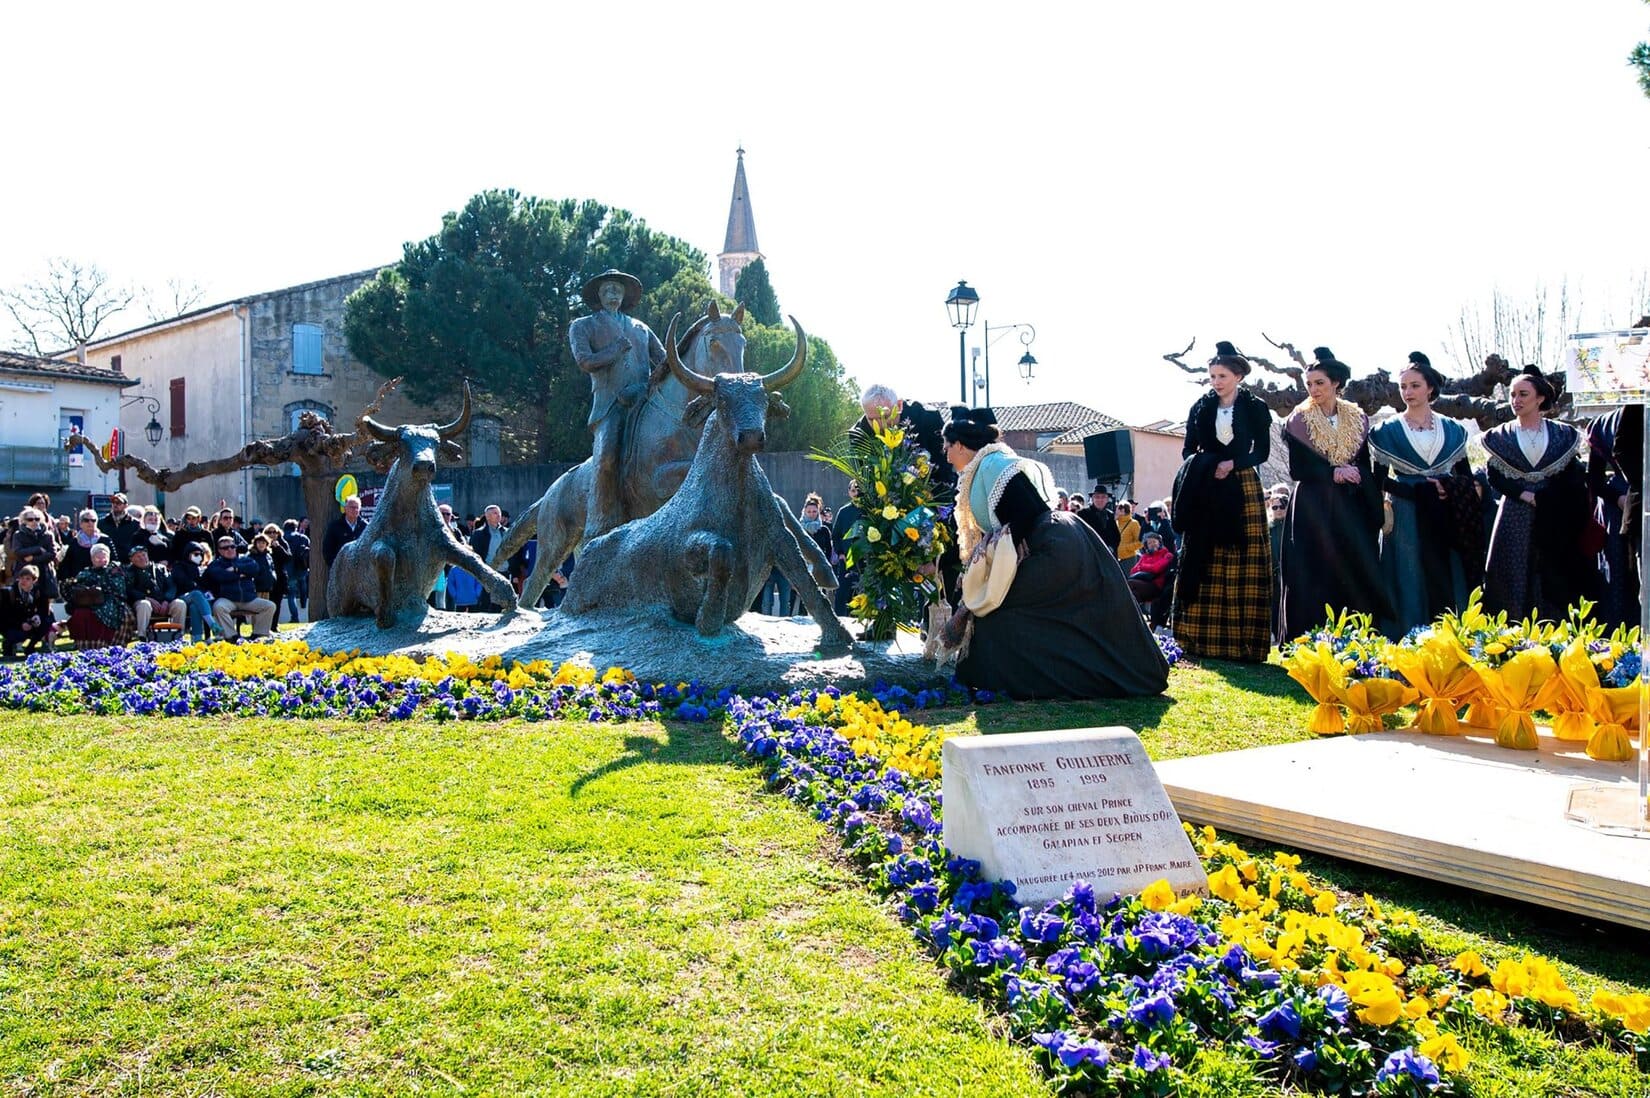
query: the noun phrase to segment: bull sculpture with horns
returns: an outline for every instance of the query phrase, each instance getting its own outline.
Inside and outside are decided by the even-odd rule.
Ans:
[[[469,428],[472,412],[469,381],[465,381],[462,411],[455,422],[445,425],[424,424],[387,427],[362,414],[357,429],[377,440],[373,448],[395,456],[374,514],[361,536],[341,549],[328,574],[327,611],[333,617],[373,615],[380,628],[409,627],[421,624],[428,609],[426,600],[445,564],[460,567],[477,577],[495,602],[508,612],[516,609],[517,599],[509,581],[486,564],[479,555],[442,523],[432,485],[439,457],[455,462],[464,456],[455,440]]]
[[[694,458],[678,491],[656,511],[587,542],[560,611],[569,615],[661,607],[677,620],[693,623],[701,636],[716,636],[745,613],[774,567],[789,579],[822,631],[821,650],[840,651],[852,646],[852,637],[833,613],[825,590],[835,590],[835,578],[822,551],[773,492],[755,455],[765,447],[768,417],[786,411],[777,391],[800,376],[806,360],[806,337],[793,316],[798,347],[791,363],[771,374],[737,373],[700,374],[681,363],[675,339],[679,316],[672,319],[664,345],[670,373],[694,398],[698,413],[708,412]]]

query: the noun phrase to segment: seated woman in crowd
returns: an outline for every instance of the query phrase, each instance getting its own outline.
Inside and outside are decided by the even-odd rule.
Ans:
[[[1141,618],[1116,559],[1092,529],[1071,513],[1053,510],[1056,489],[1045,465],[1021,458],[1002,442],[990,409],[956,409],[944,432],[944,455],[958,474],[956,513],[962,553],[968,563],[962,585],[964,606],[945,630],[946,647],[956,647],[971,619],[973,634],[957,671],[960,680],[973,687],[1004,691],[1016,698],[1087,698],[1159,694],[1167,687],[1167,661]]]
[[[112,549],[107,543],[96,543],[87,550],[89,564],[64,585],[64,597],[69,610],[68,631],[80,650],[122,645],[133,639],[136,619],[127,603],[125,577],[122,570],[111,566]]]
[[[77,573],[89,566],[91,549],[100,544],[113,548],[113,541],[99,530],[97,513],[89,508],[78,513],[78,528],[67,536],[67,547],[62,553],[61,562],[58,568],[58,581],[60,585],[66,585],[73,580]]]
[[[1272,560],[1257,467],[1265,463],[1270,450],[1272,415],[1265,402],[1240,384],[1252,367],[1230,342],[1220,341],[1208,367],[1211,390],[1193,404],[1188,415],[1181,470],[1176,477],[1171,513],[1174,530],[1182,535],[1173,611],[1175,637],[1188,656],[1264,662],[1271,648]]]
[[[8,567],[15,576],[25,566],[32,566],[37,570],[40,590],[48,602],[59,597],[57,570],[59,548],[54,525],[48,513],[31,505],[21,512],[18,529],[12,534],[8,552]]]
[[[1517,419],[1484,432],[1489,482],[1502,497],[1490,541],[1484,581],[1484,607],[1490,613],[1506,612],[1519,619],[1536,610],[1543,619],[1561,621],[1584,588],[1586,574],[1597,565],[1583,552],[1581,539],[1591,511],[1579,455],[1581,434],[1572,426],[1543,418],[1558,397],[1555,385],[1537,368],[1529,365],[1514,378],[1508,400]]]
[[[1393,615],[1377,623],[1391,639],[1399,639],[1417,626],[1430,623],[1443,612],[1463,606],[1480,577],[1483,552],[1479,502],[1466,454],[1468,435],[1464,426],[1433,411],[1444,380],[1421,351],[1410,353],[1408,365],[1398,375],[1404,411],[1370,432],[1370,445],[1378,479],[1382,482],[1391,507],[1392,527],[1381,539],[1380,568]]]
[[[1313,631],[1325,621],[1326,607],[1390,616],[1379,569],[1377,540],[1384,516],[1380,484],[1373,472],[1368,441],[1368,418],[1358,406],[1339,397],[1351,371],[1325,347],[1318,347],[1306,375],[1308,396],[1285,421],[1284,432],[1294,486],[1285,520],[1281,567],[1283,640]]]
[[[1162,537],[1156,530],[1148,530],[1143,539],[1143,547],[1128,577],[1129,588],[1138,601],[1149,606],[1154,603],[1164,591],[1175,560],[1175,553],[1164,544]]]
[[[204,544],[197,542],[183,542],[183,557],[173,561],[171,572],[174,594],[186,607],[186,628],[192,639],[198,642],[206,639],[209,632],[214,636],[221,635],[212,613],[211,599],[202,586],[202,574],[208,563],[208,554]]]

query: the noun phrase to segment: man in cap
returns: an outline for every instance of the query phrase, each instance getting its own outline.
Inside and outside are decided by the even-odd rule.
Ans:
[[[187,607],[183,601],[175,597],[176,593],[169,573],[150,561],[149,548],[146,543],[140,542],[132,546],[129,562],[126,566],[126,597],[133,610],[135,621],[135,636],[141,639],[147,635],[151,620],[157,615],[164,618],[181,629],[185,622]]]
[[[128,560],[132,544],[142,536],[142,528],[136,518],[128,514],[128,500],[126,494],[117,492],[111,497],[110,512],[97,522],[99,532],[108,537],[113,547],[116,562],[123,564]]]
[[[625,314],[639,303],[642,293],[641,281],[626,273],[610,269],[587,281],[581,295],[591,314],[571,322],[568,336],[577,366],[591,377],[593,400],[587,426],[594,432],[592,494],[587,506],[586,539],[604,533],[626,522],[621,495],[621,458],[631,410],[644,400],[650,387],[663,378],[665,357],[663,345],[646,324]]]

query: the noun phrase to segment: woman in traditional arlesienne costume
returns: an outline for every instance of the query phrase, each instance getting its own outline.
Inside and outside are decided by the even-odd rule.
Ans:
[[[1135,603],[1116,558],[1092,529],[1074,514],[1050,507],[1057,490],[1046,465],[1020,457],[1002,442],[991,410],[955,408],[943,433],[945,457],[958,474],[956,512],[961,556],[967,563],[962,582],[963,605],[945,631],[945,646],[956,647],[970,621],[973,634],[957,667],[958,679],[969,686],[1005,692],[1016,698],[1090,698],[1160,694],[1167,686],[1168,666]]]
[[[1220,341],[1208,365],[1211,390],[1193,404],[1188,415],[1183,453],[1184,464],[1176,477],[1171,511],[1174,530],[1183,535],[1172,617],[1175,638],[1188,656],[1264,663],[1271,647],[1271,608],[1274,597],[1271,547],[1258,468],[1270,453],[1272,415],[1265,402],[1240,384],[1252,367],[1231,342]]]
[[[1508,399],[1516,419],[1484,433],[1489,482],[1503,495],[1490,539],[1484,586],[1484,608],[1493,613],[1504,611],[1519,619],[1535,610],[1543,620],[1561,620],[1583,587],[1586,571],[1595,566],[1582,551],[1581,538],[1591,512],[1580,457],[1581,433],[1567,424],[1546,420],[1543,415],[1557,400],[1557,388],[1537,367],[1527,366],[1513,380]]]
[[[1403,412],[1370,431],[1370,447],[1377,475],[1391,505],[1391,528],[1380,540],[1380,569],[1393,614],[1377,623],[1390,638],[1399,639],[1416,626],[1430,623],[1441,613],[1464,605],[1472,588],[1480,582],[1484,552],[1479,500],[1466,452],[1468,437],[1466,428],[1432,409],[1444,380],[1423,352],[1415,351],[1398,377]]]
[[[1381,488],[1370,459],[1368,417],[1358,406],[1339,397],[1351,371],[1326,347],[1317,347],[1313,364],[1306,370],[1307,399],[1297,406],[1285,422],[1284,433],[1294,487],[1285,521],[1281,567],[1283,636],[1288,639],[1311,631],[1324,623],[1327,605],[1334,614],[1344,609],[1373,613],[1377,618],[1391,616],[1380,572],[1377,543],[1384,516]]]

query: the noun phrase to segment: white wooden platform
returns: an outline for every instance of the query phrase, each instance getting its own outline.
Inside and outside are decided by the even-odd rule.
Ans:
[[[1597,830],[1565,817],[1573,790],[1594,785],[1637,792],[1635,763],[1603,764],[1586,758],[1578,744],[1556,741],[1543,729],[1538,753],[1498,749],[1491,739],[1392,732],[1331,738],[1159,762],[1155,766],[1181,818],[1243,835],[1650,930],[1650,837]]]

